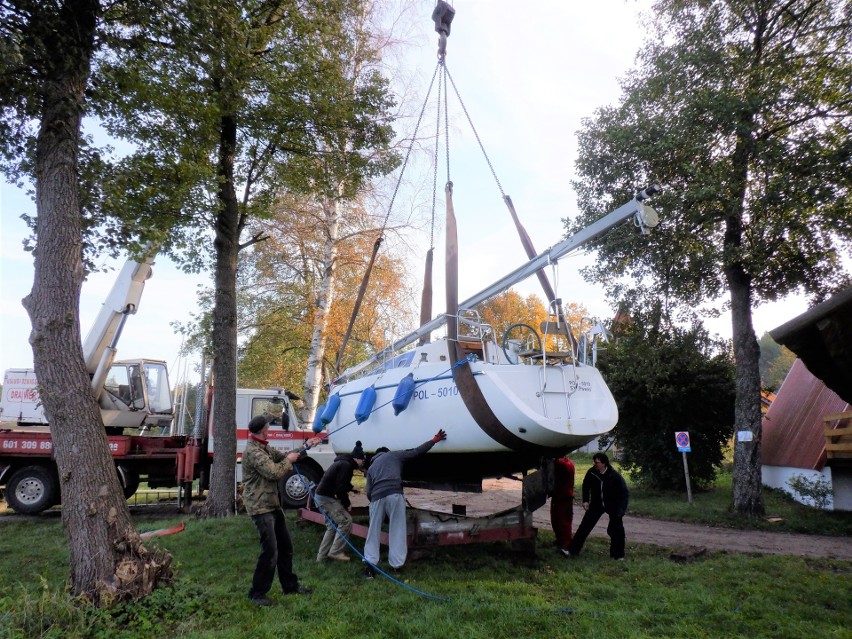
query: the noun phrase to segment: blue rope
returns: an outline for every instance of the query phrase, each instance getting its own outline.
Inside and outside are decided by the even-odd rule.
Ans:
[[[449,368],[444,370],[430,378],[421,380],[417,382],[412,390],[412,392],[422,385],[426,384],[439,378],[447,373],[452,371],[459,366],[467,362],[472,362],[476,359],[474,354],[471,354],[454,364]],[[336,433],[353,424],[357,423],[357,419],[354,419],[349,422],[332,431],[330,430],[328,434],[331,435]],[[370,415],[382,408],[392,403],[393,399],[373,408],[370,412]]]
[[[313,502],[319,511],[325,518],[327,523],[331,525],[337,535],[342,538],[355,554],[361,558],[363,563],[389,580],[409,590],[414,593],[433,600],[449,602],[449,599],[422,591],[396,579],[382,570],[378,567],[367,560],[364,556],[339,529],[333,520],[329,515],[315,499],[315,494],[311,486],[311,482],[307,481],[294,464],[293,467],[297,475],[302,482],[309,494]]]

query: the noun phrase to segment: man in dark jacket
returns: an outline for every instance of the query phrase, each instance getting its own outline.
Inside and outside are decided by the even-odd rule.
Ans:
[[[446,439],[446,433],[442,428],[434,437],[415,448],[398,451],[390,451],[386,448],[379,448],[373,457],[366,475],[366,491],[369,502],[369,527],[364,550],[366,565],[365,574],[368,579],[372,579],[375,573],[374,566],[378,563],[380,556],[380,542],[381,530],[384,519],[388,517],[388,559],[392,572],[399,572],[407,557],[406,509],[402,483],[402,470],[405,462],[426,453],[438,442]]]
[[[348,493],[355,490],[351,483],[355,468],[363,468],[365,455],[359,440],[351,454],[344,453],[337,456],[332,464],[325,472],[315,491],[314,500],[326,516],[326,530],[318,550],[317,561],[322,563],[328,559],[339,561],[349,561],[349,557],[344,552],[346,541],[352,526],[352,517],[349,511],[351,504]]]
[[[278,494],[278,481],[290,472],[300,456],[298,452],[284,453],[268,446],[267,436],[272,415],[261,415],[252,419],[248,425],[250,433],[242,459],[243,489],[243,499],[246,509],[259,533],[261,548],[248,597],[255,605],[268,606],[273,603],[266,596],[272,585],[277,567],[279,581],[284,594],[309,594],[312,590],[300,584],[292,569],[293,548]],[[307,442],[308,446],[316,445],[322,440],[315,438]]]
[[[628,488],[622,476],[611,467],[607,455],[603,453],[596,453],[593,457],[593,466],[585,475],[582,487],[582,497],[583,507],[586,511],[579,527],[568,547],[562,550],[564,556],[571,557],[579,555],[585,541],[597,522],[604,513],[609,515],[607,533],[610,538],[610,555],[612,559],[623,560],[625,555],[625,532],[622,519],[627,509],[629,498]]]

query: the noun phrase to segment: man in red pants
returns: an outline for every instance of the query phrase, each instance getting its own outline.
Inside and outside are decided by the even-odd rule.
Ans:
[[[572,540],[573,506],[575,471],[575,467],[571,459],[567,455],[555,461],[554,470],[554,490],[551,500],[551,523],[556,539],[557,546],[561,549],[566,549]]]

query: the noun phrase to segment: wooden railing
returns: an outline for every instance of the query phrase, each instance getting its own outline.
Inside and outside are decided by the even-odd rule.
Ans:
[[[852,460],[852,410],[825,416],[823,421],[826,425],[824,433],[826,440],[825,446],[828,460],[844,459]]]

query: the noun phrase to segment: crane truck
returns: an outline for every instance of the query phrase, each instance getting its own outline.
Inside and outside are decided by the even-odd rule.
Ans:
[[[144,480],[150,489],[178,487],[182,505],[188,506],[195,480],[201,493],[208,488],[215,446],[211,416],[194,434],[176,433],[171,392],[166,362],[152,359],[116,360],[117,344],[128,317],[137,312],[145,283],[152,273],[152,256],[141,261],[127,260],[83,344],[84,361],[91,378],[92,392],[99,403],[109,445],[125,497],[130,498]],[[17,513],[34,514],[61,503],[61,493],[49,424],[39,399],[36,371],[29,369],[5,370],[0,408],[0,487],[5,487],[6,504]],[[270,444],[285,451],[302,447],[307,439],[316,436],[310,429],[299,423],[291,402],[296,396],[280,388],[270,389],[238,389],[235,422],[237,437],[237,479],[241,478],[239,462],[248,437],[248,422],[257,415],[268,413],[276,416],[270,435]],[[297,463],[300,475],[316,483],[335,456],[325,438],[323,442]],[[307,501],[307,488],[294,472],[281,481],[281,497],[286,507],[300,507]]]

